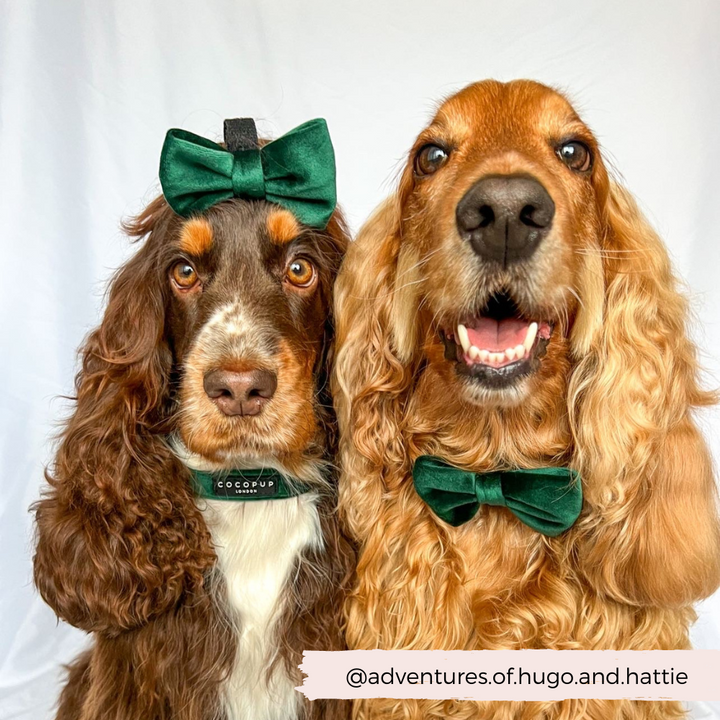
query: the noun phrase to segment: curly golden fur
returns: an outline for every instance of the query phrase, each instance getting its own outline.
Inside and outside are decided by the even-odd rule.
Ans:
[[[711,403],[715,397],[699,387],[696,352],[686,333],[687,311],[662,242],[643,217],[629,193],[610,179],[593,136],[561,94],[529,80],[502,84],[490,81],[471,85],[446,101],[416,142],[396,192],[371,217],[348,252],[335,293],[338,328],[334,389],[341,429],[340,514],[360,547],[356,586],[346,605],[348,644],[354,649],[687,649],[693,602],[712,593],[720,583],[720,536],[710,455],[692,418],[693,409]],[[439,455],[454,464],[482,471],[504,466],[568,465],[581,473],[585,504],[578,523],[558,538],[545,537],[523,525],[504,508],[483,507],[472,521],[456,529],[438,520],[413,490],[411,464],[421,454]],[[504,392],[480,389],[444,357],[440,330],[467,312],[476,312],[490,293],[511,286],[520,310],[553,318],[554,330],[536,370]],[[457,203],[479,177],[499,174],[537,177],[553,198],[556,210],[553,230],[530,262],[490,274],[458,234],[455,224]],[[527,703],[376,699],[356,702],[355,717],[429,718],[666,719],[683,715],[679,703],[600,700]],[[574,174],[556,155],[557,142],[579,137],[595,158],[590,172]],[[448,164],[430,177],[419,177],[412,160],[428,142],[449,148]]]

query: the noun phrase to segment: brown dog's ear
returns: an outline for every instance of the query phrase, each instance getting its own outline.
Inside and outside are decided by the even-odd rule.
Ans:
[[[321,349],[316,362],[314,371],[316,380],[319,419],[322,425],[325,438],[325,456],[334,463],[338,441],[337,424],[334,413],[330,382],[331,371],[335,353],[334,290],[338,274],[350,240],[350,236],[344,216],[341,209],[337,207],[324,231],[316,234],[318,248],[322,256],[320,271],[321,277],[320,290],[323,294],[323,304],[327,311]]]
[[[596,330],[571,380],[569,406],[576,443],[575,461],[582,474],[587,504],[592,509],[578,525],[581,569],[598,592],[623,602],[664,606],[681,606],[711,594],[720,583],[720,532],[716,504],[716,491],[708,449],[692,419],[693,408],[711,403],[715,399],[699,387],[696,351],[686,333],[687,303],[677,290],[666,249],[639,211],[629,192],[612,184],[605,203],[604,298],[601,326]]]
[[[191,498],[183,470],[159,434],[167,413],[172,356],[164,335],[166,307],[166,270],[160,261],[164,237],[174,220],[164,201],[155,201],[130,227],[135,234],[150,233],[147,241],[114,278],[102,324],[89,336],[82,351],[82,365],[76,380],[76,406],[62,433],[55,461],[46,474],[51,489],[36,505],[37,547],[34,563],[35,582],[42,595],[61,618],[85,630],[112,634],[138,625],[176,603],[185,590],[203,583],[203,574],[214,558],[207,530]]]

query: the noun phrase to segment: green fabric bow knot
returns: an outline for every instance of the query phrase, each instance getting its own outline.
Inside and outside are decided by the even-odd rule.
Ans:
[[[183,217],[202,212],[215,204],[231,198],[262,198],[290,210],[306,226],[325,228],[336,206],[336,176],[334,151],[325,120],[315,119],[305,123],[265,146],[231,151],[212,141],[181,129],[168,130],[161,154],[159,176],[165,198],[174,211]]]
[[[413,469],[413,480],[416,491],[438,517],[453,526],[459,526],[472,519],[482,504],[507,507],[521,522],[542,534],[554,537],[569,529],[576,522],[582,507],[582,489],[578,473],[568,468],[551,467],[534,469],[521,469],[483,473],[476,473],[453,466],[436,457],[425,455],[416,460]]]

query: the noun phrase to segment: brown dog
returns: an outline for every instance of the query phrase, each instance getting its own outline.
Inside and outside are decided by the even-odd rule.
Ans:
[[[347,607],[349,646],[361,649],[654,649],[687,648],[693,602],[710,594],[720,584],[720,534],[710,457],[690,413],[714,399],[698,386],[696,352],[686,334],[686,303],[677,291],[666,250],[626,192],[609,178],[595,139],[562,95],[535,82],[485,82],[471,85],[446,101],[415,143],[396,192],[370,219],[350,250],[338,284],[339,347],[335,379],[342,438],[341,512],[360,547],[357,585]],[[505,508],[482,505],[472,520],[455,528],[439,518],[416,492],[411,471],[420,455],[431,455],[475,472],[509,468],[570,467],[580,474],[584,498],[581,516],[571,528],[554,538],[531,529]],[[683,713],[673,702],[570,701],[543,704],[360,700],[359,717],[434,718],[672,718]]]
[[[326,470],[333,456],[334,420],[327,391],[328,357],[332,342],[332,288],[348,239],[338,211],[323,231],[303,226],[288,211],[263,201],[228,200],[187,221],[174,213],[161,196],[128,227],[129,235],[147,240],[113,280],[104,320],[83,346],[75,412],[66,424],[54,464],[48,473],[49,490],[37,507],[38,541],[34,582],[59,617],[94,635],[94,646],[72,665],[58,713],[59,720],[276,720],[347,716],[348,704],[341,701],[305,703],[293,687],[301,683],[298,667],[304,649],[343,649],[340,612],[342,588],[352,557],[335,519],[335,490]],[[305,484],[308,491],[296,496],[257,502],[235,502],[194,496],[190,472],[247,467],[273,468]]]

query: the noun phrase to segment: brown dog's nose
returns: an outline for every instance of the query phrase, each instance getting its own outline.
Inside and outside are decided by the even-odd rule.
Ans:
[[[542,184],[533,178],[522,176],[488,176],[475,183],[459,202],[456,211],[456,221],[461,236],[468,240],[476,253],[484,259],[497,262],[504,266],[530,257],[550,230],[555,212],[554,202]]]
[[[277,378],[275,374],[269,371],[260,369],[249,371],[239,372],[222,369],[217,369],[207,373],[204,378],[204,389],[207,395],[226,416],[252,416],[257,415],[261,412],[264,405],[272,398],[277,386]]]

